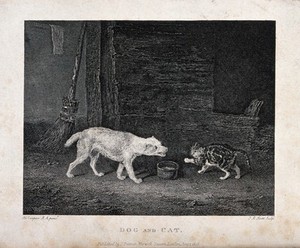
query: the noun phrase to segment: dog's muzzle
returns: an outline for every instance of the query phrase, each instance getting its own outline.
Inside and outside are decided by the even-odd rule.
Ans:
[[[168,152],[168,148],[163,146],[162,146],[157,153],[158,156],[165,157],[167,152]]]

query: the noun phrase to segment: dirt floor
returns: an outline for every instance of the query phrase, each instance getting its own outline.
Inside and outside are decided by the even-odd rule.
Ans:
[[[123,181],[118,180],[116,176],[117,163],[101,158],[97,164],[98,171],[106,172],[103,177],[94,176],[88,160],[74,169],[75,178],[67,178],[66,173],[69,163],[75,159],[75,150],[71,150],[64,154],[46,154],[29,151],[25,151],[24,156],[24,214],[86,215],[274,215],[274,154],[272,149],[256,146],[258,148],[251,153],[253,172],[247,174],[245,168],[241,166],[243,177],[238,180],[234,178],[234,173],[225,181],[218,179],[223,173],[217,170],[212,170],[202,175],[198,175],[196,166],[180,163],[180,174],[177,180],[165,180],[155,176],[155,164],[161,160],[165,160],[169,158],[156,158],[144,157],[136,160],[135,165],[138,177],[143,178],[143,183],[136,184],[128,178]],[[257,143],[264,145],[262,141],[266,141],[265,137]]]

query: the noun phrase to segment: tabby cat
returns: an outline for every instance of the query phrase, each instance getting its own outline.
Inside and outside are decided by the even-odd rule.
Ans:
[[[192,159],[186,158],[184,160],[185,163],[192,163],[203,167],[197,173],[202,174],[210,167],[214,166],[226,173],[223,177],[220,177],[221,181],[227,179],[230,175],[229,169],[235,170],[236,174],[235,178],[238,179],[241,177],[240,173],[240,169],[236,163],[236,158],[239,153],[241,153],[245,156],[247,165],[251,171],[250,161],[248,156],[246,152],[242,150],[233,148],[228,145],[224,144],[213,144],[206,146],[201,146],[197,143],[192,146],[190,154],[193,158]]]

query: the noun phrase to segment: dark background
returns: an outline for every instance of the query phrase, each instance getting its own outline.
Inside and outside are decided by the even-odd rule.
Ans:
[[[114,43],[116,55],[116,79],[120,86],[120,96],[121,114],[137,113],[157,113],[159,109],[172,108],[178,98],[182,106],[212,110],[216,112],[242,114],[252,99],[257,98],[265,101],[260,114],[263,123],[274,124],[275,57],[275,22],[240,21],[235,22],[131,22],[115,22],[114,35]],[[73,66],[80,26],[80,22],[25,22],[25,121],[29,122],[42,120],[51,121],[56,117],[61,105],[60,100],[67,91],[71,80]],[[62,25],[65,30],[64,55],[52,55],[51,33],[49,23]],[[85,116],[86,108],[84,87],[85,75],[85,55],[83,57],[78,87],[78,97],[80,101],[79,116]]]

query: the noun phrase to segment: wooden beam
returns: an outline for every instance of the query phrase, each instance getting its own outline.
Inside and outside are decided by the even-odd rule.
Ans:
[[[102,93],[103,119],[103,126],[118,129],[120,121],[119,110],[119,106],[118,87],[117,82],[115,78],[115,53],[113,41],[114,35],[113,26],[114,28],[114,22],[110,21],[102,21],[101,38],[101,75],[100,77]]]
[[[92,22],[87,22],[86,39],[86,91],[87,113],[87,122],[88,126],[101,126],[102,124],[103,114],[101,82],[100,78],[101,70],[101,29],[101,22],[94,22],[90,21]]]

